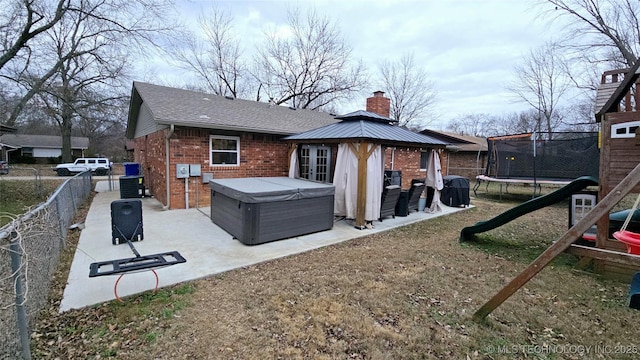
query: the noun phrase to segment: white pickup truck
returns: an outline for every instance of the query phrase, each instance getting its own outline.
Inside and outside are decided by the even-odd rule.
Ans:
[[[106,158],[77,158],[74,163],[66,163],[57,165],[54,169],[58,176],[68,176],[74,173],[84,172],[82,171],[90,170],[97,175],[106,175],[112,167],[112,163]]]

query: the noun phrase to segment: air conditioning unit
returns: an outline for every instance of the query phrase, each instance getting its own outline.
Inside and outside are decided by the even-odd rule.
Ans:
[[[145,195],[144,176],[122,176],[119,178],[120,192],[120,199],[133,198],[141,198]]]

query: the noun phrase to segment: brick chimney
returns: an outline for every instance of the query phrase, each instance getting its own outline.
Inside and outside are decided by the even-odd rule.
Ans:
[[[366,111],[375,113],[382,116],[386,117],[390,117],[390,99],[384,96],[384,91],[374,91],[373,96],[366,99]]]

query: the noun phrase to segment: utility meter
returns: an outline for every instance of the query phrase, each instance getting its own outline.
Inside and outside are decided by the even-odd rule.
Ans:
[[[188,178],[189,176],[189,165],[187,164],[176,164],[177,168],[176,172],[177,174],[177,178]]]

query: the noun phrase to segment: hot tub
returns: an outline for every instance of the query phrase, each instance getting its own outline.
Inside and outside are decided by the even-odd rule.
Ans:
[[[330,229],[333,225],[334,188],[332,185],[285,177],[263,177],[259,178],[239,178],[210,180],[209,184],[211,191],[211,221],[246,245],[254,245]]]

